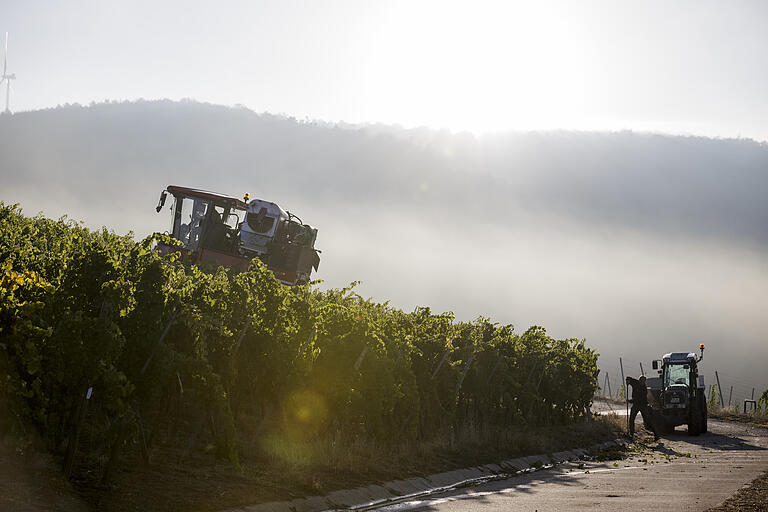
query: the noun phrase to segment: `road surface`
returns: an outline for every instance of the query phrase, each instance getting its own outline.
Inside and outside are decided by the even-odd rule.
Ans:
[[[380,511],[401,512],[407,510],[454,512],[518,510],[525,511],[620,510],[624,512],[654,510],[702,511],[721,503],[741,487],[768,470],[768,430],[743,424],[709,419],[709,433],[696,437],[689,437],[683,425],[672,434],[662,436],[660,443],[652,443],[645,452],[620,461],[584,463],[580,468],[578,462],[564,464],[555,468],[450,492],[419,500],[383,507]]]

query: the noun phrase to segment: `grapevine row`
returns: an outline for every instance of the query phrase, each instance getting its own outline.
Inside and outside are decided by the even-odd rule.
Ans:
[[[218,455],[238,464],[241,456],[268,453],[288,444],[305,445],[323,440],[340,451],[359,441],[384,446],[402,442],[429,443],[433,438],[455,435],[462,427],[524,429],[544,424],[566,424],[583,417],[597,386],[595,371],[597,353],[576,339],[555,340],[535,326],[518,335],[511,325],[499,325],[484,317],[467,323],[423,307],[408,312],[357,295],[354,286],[328,290],[280,285],[263,265],[256,261],[248,272],[190,266],[152,251],[153,236],[140,242],[105,230],[91,231],[72,221],[24,216],[18,206],[0,204],[0,423],[0,428],[26,433],[31,427],[55,451],[72,455],[73,436],[87,438],[86,449],[99,453],[107,472],[120,452],[140,451],[148,459],[154,447],[174,445],[192,452],[203,437],[209,437]]]

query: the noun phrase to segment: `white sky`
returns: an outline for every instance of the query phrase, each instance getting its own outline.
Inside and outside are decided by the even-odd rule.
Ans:
[[[577,129],[629,129],[768,140],[768,1],[648,1],[474,2],[421,1],[232,1],[228,2],[60,0],[36,1],[0,0],[0,31],[10,31],[9,72],[17,73],[11,100],[12,111],[38,109],[64,103],[130,99],[189,98],[221,104],[243,104],[255,110],[333,121],[378,122],[479,132],[512,129],[570,128]]]

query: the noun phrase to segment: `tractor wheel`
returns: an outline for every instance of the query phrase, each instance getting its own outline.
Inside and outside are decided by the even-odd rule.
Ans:
[[[700,435],[703,430],[703,417],[701,409],[697,406],[694,406],[690,412],[688,424],[688,434],[691,436],[696,436]]]
[[[703,405],[701,408],[701,433],[707,433],[708,431],[707,420],[708,413],[707,409],[706,404],[702,396],[702,400]]]
[[[674,425],[673,425],[662,418],[660,418],[655,425],[658,433],[661,434],[670,434],[674,432]]]
[[[697,420],[689,422],[688,425],[688,432],[689,436],[696,436],[700,435],[700,432],[699,421],[697,418]]]

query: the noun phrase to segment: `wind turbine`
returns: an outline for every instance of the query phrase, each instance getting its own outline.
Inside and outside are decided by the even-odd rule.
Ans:
[[[4,113],[10,114],[9,104],[10,88],[10,84],[11,80],[16,79],[15,74],[7,74],[7,64],[8,42],[8,32],[6,32],[4,61],[3,72],[2,76],[0,79],[0,86],[4,81],[6,84],[6,105]]]

